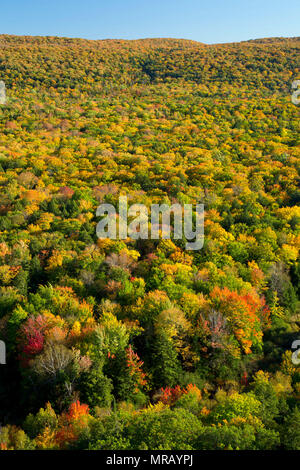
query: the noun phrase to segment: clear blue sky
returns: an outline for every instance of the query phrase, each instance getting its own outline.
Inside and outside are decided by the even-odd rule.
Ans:
[[[167,37],[192,39],[207,43],[230,42],[264,37],[283,36],[300,36],[300,0],[81,0],[2,0],[0,6],[0,33],[4,34],[78,37],[92,39],[118,38],[131,39],[150,37]]]

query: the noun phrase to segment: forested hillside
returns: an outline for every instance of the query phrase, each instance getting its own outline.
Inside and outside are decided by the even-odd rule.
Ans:
[[[272,38],[239,43],[212,45],[177,39],[111,40],[94,41],[51,37],[22,37],[2,35],[0,39],[0,79],[6,83],[7,103],[0,106],[0,339],[6,343],[6,364],[0,364],[0,449],[300,449],[300,367],[292,357],[292,342],[300,338],[300,262],[299,107],[291,102],[292,82],[300,77],[300,38]],[[185,251],[185,240],[98,240],[96,208],[105,201],[117,207],[120,194],[128,196],[129,203],[205,204],[205,246],[199,251]]]

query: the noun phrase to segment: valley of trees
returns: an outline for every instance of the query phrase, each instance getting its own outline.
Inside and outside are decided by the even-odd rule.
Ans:
[[[300,262],[300,184],[299,107],[291,102],[291,83],[300,77],[300,38],[277,38],[211,46],[187,40],[163,39],[93,41],[51,37],[22,37],[2,35],[0,39],[0,79],[6,83],[7,103],[0,106],[0,339],[6,343],[7,364],[0,364],[0,450],[27,449],[162,449],[239,450],[300,449],[300,367],[292,359],[292,342],[300,338]],[[119,195],[127,195],[129,203],[205,204],[205,243],[200,251],[185,251],[185,240],[98,240],[96,209],[103,201],[117,206]]]

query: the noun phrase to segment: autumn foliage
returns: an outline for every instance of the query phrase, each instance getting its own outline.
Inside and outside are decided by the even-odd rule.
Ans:
[[[88,41],[81,39],[0,35],[0,79],[5,81],[8,101],[0,107],[0,338],[6,345],[7,365],[0,364],[0,449],[105,449],[109,450],[152,449],[299,449],[299,368],[293,361],[298,351],[290,346],[299,335],[300,238],[299,233],[299,108],[291,102],[291,83],[299,78],[299,38],[271,38],[230,44],[208,45],[186,40],[166,39]],[[144,204],[150,212],[151,204],[204,204],[204,244],[201,250],[185,250],[185,240],[176,239],[172,229],[170,239],[97,239],[96,228],[98,223],[97,208],[101,202],[114,205],[118,221],[120,195],[127,195],[129,204]]]

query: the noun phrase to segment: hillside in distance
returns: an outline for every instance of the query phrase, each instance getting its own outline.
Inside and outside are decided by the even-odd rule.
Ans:
[[[300,38],[271,38],[231,44],[208,45],[188,40],[166,39],[121,40],[102,40],[98,41],[50,37],[22,37],[1,35],[0,39],[1,51],[1,70],[10,70],[6,79],[9,86],[17,78],[19,86],[27,79],[36,86],[40,84],[48,86],[76,87],[76,85],[83,84],[86,77],[97,82],[115,78],[122,84],[151,83],[161,80],[180,79],[206,84],[217,81],[227,82],[234,81],[236,85],[248,84],[252,87],[260,87],[272,90],[288,90],[291,74],[299,72],[299,56]]]
[[[0,79],[6,83],[7,104],[0,105],[0,340],[0,418],[0,449],[254,449],[300,449],[299,426],[300,367],[294,359],[292,343],[299,338],[300,230],[300,185],[299,106],[291,101],[292,83],[300,78],[300,38],[268,38],[235,43],[211,45],[180,39],[98,40],[0,35]],[[142,203],[149,209],[152,204],[205,204],[204,247],[200,250],[185,250],[185,240],[97,239],[97,207],[105,201],[118,209],[119,195],[127,195],[129,204]],[[1,360],[3,343],[6,348],[6,365]]]

